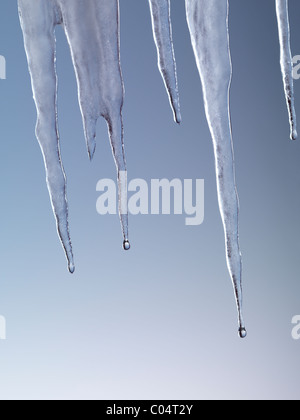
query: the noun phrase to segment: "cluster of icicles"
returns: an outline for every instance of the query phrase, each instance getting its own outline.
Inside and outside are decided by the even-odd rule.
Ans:
[[[61,160],[57,119],[57,90],[55,26],[63,26],[70,48],[77,79],[80,104],[88,153],[91,159],[94,155],[97,119],[101,116],[107,121],[112,149],[118,173],[119,197],[119,209],[124,241],[124,250],[130,249],[128,235],[127,192],[126,165],[124,151],[122,111],[124,92],[120,61],[120,45],[119,0],[18,0],[20,17],[38,117],[36,129],[36,134],[41,147],[45,163],[48,187],[60,237],[68,262],[69,270],[72,274],[75,269],[68,222],[68,208],[66,194],[66,179]],[[205,108],[214,146],[219,204],[225,232],[226,253],[229,272],[233,283],[238,308],[240,337],[245,338],[247,334],[243,320],[242,307],[241,257],[239,243],[238,218],[239,209],[235,178],[229,103],[229,95],[232,73],[228,28],[229,0],[186,0],[187,19],[193,48],[202,84]],[[176,122],[180,124],[181,118],[170,10],[170,0],[149,0],[155,44],[157,48],[159,68],[168,93]],[[278,20],[281,54],[281,65],[290,120],[292,140],[297,137],[293,93],[292,62],[289,31],[288,0],[275,0]]]

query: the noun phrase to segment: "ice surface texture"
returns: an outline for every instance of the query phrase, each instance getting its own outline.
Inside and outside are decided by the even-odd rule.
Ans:
[[[229,92],[232,74],[232,68],[229,47],[228,22],[228,0],[186,0],[187,19],[191,35],[192,44],[202,83],[206,114],[213,141],[215,157],[219,205],[225,232],[227,261],[230,274],[234,287],[237,302],[239,318],[239,332],[241,337],[247,336],[242,313],[242,266],[239,242],[239,229],[238,225],[239,207],[235,178],[233,148],[229,104]]]
[[[176,66],[172,35],[171,15],[170,14],[171,9],[170,0],[149,0],[154,38],[158,53],[158,65],[166,87],[169,96],[170,102],[174,115],[174,119],[177,123],[181,123],[181,118],[179,98]]]
[[[55,26],[59,24],[63,25],[69,43],[78,84],[79,100],[83,121],[88,153],[92,160],[95,151],[96,125],[99,116],[104,117],[108,125],[110,139],[118,173],[119,197],[119,209],[124,241],[123,246],[126,251],[131,247],[128,239],[127,176],[124,150],[122,113],[124,90],[120,64],[119,21],[119,0],[18,0],[20,16],[38,116],[36,134],[44,156],[48,187],[61,241],[65,250],[71,272],[75,270],[68,221],[68,208],[66,194],[66,179],[61,160],[57,116],[57,91]],[[224,228],[228,269],[234,286],[239,318],[239,335],[243,338],[247,336],[242,313],[242,264],[239,243],[239,205],[236,187],[229,99],[232,71],[229,42],[228,19],[229,5],[228,0],[186,0],[187,19],[193,48],[202,84],[206,114],[214,146],[219,205]],[[172,35],[170,0],[148,0],[151,14],[154,39],[158,55],[158,66],[164,81],[176,123],[181,122],[176,66]],[[296,139],[297,133],[294,100],[288,7],[288,0],[275,0],[278,23],[281,54],[281,66],[290,121],[292,139]]]
[[[120,63],[119,22],[119,0],[18,0],[19,11],[35,101],[38,115],[37,120],[36,133],[45,161],[47,183],[58,228],[58,232],[66,254],[70,272],[73,273],[75,268],[69,230],[66,191],[66,179],[61,160],[57,116],[57,91],[55,26],[62,24],[69,43],[78,84],[79,100],[83,121],[88,153],[92,160],[95,150],[96,124],[99,116],[104,117],[108,125],[111,144],[118,173],[120,215],[124,240],[124,249],[129,249],[130,245],[128,239],[127,184],[123,137],[122,111],[124,91]]]
[[[276,0],[276,11],[278,23],[281,56],[280,60],[285,92],[286,100],[289,114],[290,122],[290,129],[291,133],[290,136],[292,140],[296,140],[298,136],[297,134],[296,113],[295,111],[294,98],[293,73],[292,58],[290,43],[290,27],[289,23],[288,0]]]
[[[229,97],[232,74],[232,67],[230,53],[228,23],[229,0],[186,0],[187,19],[194,51],[203,89],[205,108],[214,146],[219,204],[225,232],[226,250],[229,271],[234,287],[237,303],[239,319],[239,333],[242,339],[247,335],[244,323],[242,308],[242,264],[239,243],[239,227],[238,223],[239,211],[239,205],[235,179],[234,159],[229,102]],[[297,136],[296,117],[294,102],[294,94],[292,69],[292,57],[290,45],[290,33],[288,9],[288,0],[276,0],[276,9],[278,24],[281,55],[281,67],[290,122],[291,139],[295,140]]]

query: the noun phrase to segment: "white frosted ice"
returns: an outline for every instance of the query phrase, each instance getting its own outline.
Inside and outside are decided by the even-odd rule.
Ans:
[[[170,0],[149,0],[153,31],[154,38],[158,54],[158,65],[168,93],[171,106],[173,110],[175,122],[180,123],[181,121],[180,105],[178,88],[176,64],[173,44],[170,8],[171,10]]]
[[[239,211],[239,205],[236,187],[232,135],[230,119],[229,96],[232,74],[232,69],[229,45],[228,22],[228,0],[186,0],[187,18],[194,52],[202,83],[206,114],[213,141],[216,166],[217,183],[219,204],[225,232],[227,261],[230,274],[234,287],[237,303],[239,319],[239,334],[243,338],[247,335],[244,323],[242,311],[242,264],[239,243],[239,229],[238,225]]]
[[[288,0],[276,0],[276,9],[278,24],[279,33],[280,49],[280,60],[283,79],[285,93],[288,110],[289,114],[290,122],[290,136],[292,140],[296,140],[298,136],[297,131],[296,114],[294,102],[293,68],[292,57],[290,42],[290,28],[289,21]]]
[[[119,0],[74,0],[70,1],[58,0],[18,0],[20,18],[37,111],[37,121],[36,134],[42,150],[45,162],[47,182],[60,238],[67,256],[70,273],[75,269],[69,230],[66,191],[66,179],[61,160],[57,116],[57,91],[55,26],[60,24],[63,26],[69,43],[78,84],[79,103],[81,109],[88,152],[91,160],[95,151],[96,124],[99,117],[104,117],[107,122],[112,149],[118,172],[120,215],[124,239],[124,249],[129,249],[128,232],[127,195],[127,182],[125,156],[124,152],[122,112],[124,91],[120,62],[119,23]]]

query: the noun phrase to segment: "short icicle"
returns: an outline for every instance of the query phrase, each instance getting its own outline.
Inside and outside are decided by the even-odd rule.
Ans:
[[[296,113],[295,108],[294,90],[293,71],[292,56],[290,42],[290,28],[289,21],[288,0],[276,0],[276,11],[278,24],[280,47],[280,61],[285,93],[289,116],[290,124],[290,136],[291,140],[296,140],[298,136],[297,131]]]
[[[168,93],[171,106],[173,110],[175,123],[176,121],[179,125],[181,121],[180,103],[179,98],[177,75],[175,56],[173,44],[171,16],[171,9],[170,0],[149,0],[154,38],[158,54],[158,65]]]

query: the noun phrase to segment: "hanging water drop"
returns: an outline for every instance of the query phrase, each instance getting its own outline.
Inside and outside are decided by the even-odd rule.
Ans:
[[[129,241],[127,240],[125,240],[123,244],[123,249],[126,251],[130,250],[131,246]]]
[[[247,330],[244,328],[240,328],[239,330],[239,334],[240,338],[244,339],[245,338],[247,337]]]

